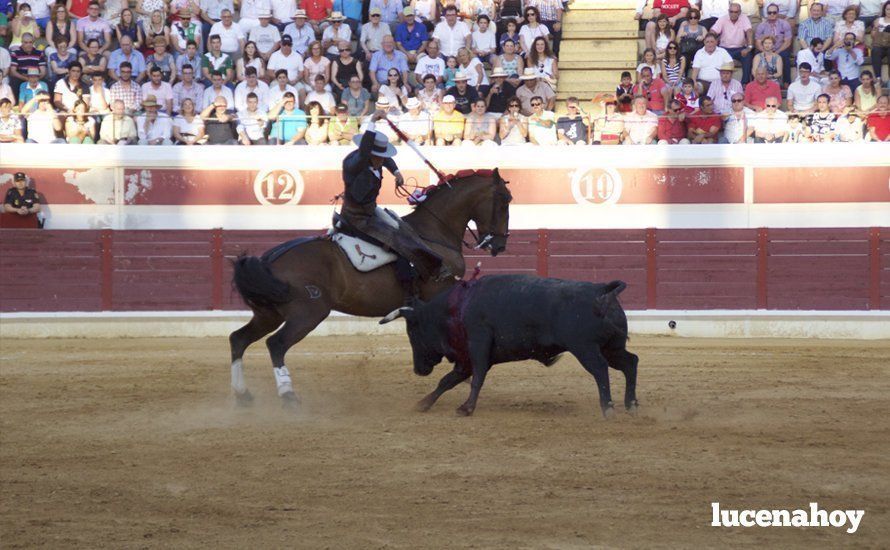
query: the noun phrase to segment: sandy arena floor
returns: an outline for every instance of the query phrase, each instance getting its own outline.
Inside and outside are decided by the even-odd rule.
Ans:
[[[304,406],[298,414],[280,409],[264,345],[254,345],[246,357],[248,383],[257,399],[252,409],[236,409],[229,391],[228,345],[226,339],[52,340],[3,340],[0,360],[0,546],[68,548],[212,547],[219,548],[504,548],[677,547],[767,545],[774,547],[888,547],[890,532],[890,343],[759,340],[690,340],[636,337],[628,347],[641,356],[638,391],[642,416],[606,422],[599,414],[593,379],[571,358],[548,369],[536,364],[499,365],[489,375],[474,418],[458,418],[453,411],[466,397],[469,386],[459,385],[426,414],[412,412],[413,403],[432,388],[446,367],[440,366],[429,379],[411,373],[406,337],[310,339],[291,351],[288,361]],[[841,528],[711,528],[711,501],[728,508],[806,508],[814,500],[824,509],[866,509],[859,531],[849,536]],[[611,372],[616,403],[624,393],[623,375]]]

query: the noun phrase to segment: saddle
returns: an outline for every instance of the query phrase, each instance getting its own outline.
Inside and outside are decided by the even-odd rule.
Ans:
[[[397,260],[398,256],[389,250],[380,242],[364,234],[358,230],[336,211],[332,220],[332,226],[328,232],[328,237],[341,248],[357,271],[366,272],[374,270]],[[401,227],[401,219],[397,214],[387,209],[377,207],[374,214],[378,219],[395,228]]]

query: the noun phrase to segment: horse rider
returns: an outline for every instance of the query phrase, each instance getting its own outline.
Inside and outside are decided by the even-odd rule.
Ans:
[[[356,229],[380,242],[411,263],[421,279],[447,276],[447,268],[443,268],[441,257],[431,250],[407,224],[401,223],[399,228],[390,226],[375,215],[377,197],[381,187],[383,166],[395,176],[396,187],[404,186],[404,179],[392,157],[396,155],[396,150],[385,135],[374,130],[375,122],[386,117],[384,111],[378,110],[372,115],[365,132],[352,139],[360,147],[347,155],[343,161],[343,176],[345,187],[341,216]]]

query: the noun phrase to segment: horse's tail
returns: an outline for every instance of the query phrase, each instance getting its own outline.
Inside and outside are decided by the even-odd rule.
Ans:
[[[288,283],[280,280],[274,276],[266,262],[259,258],[242,254],[233,263],[234,270],[233,279],[233,284],[246,303],[252,308],[262,307],[273,308],[285,304],[291,300],[291,289]]]

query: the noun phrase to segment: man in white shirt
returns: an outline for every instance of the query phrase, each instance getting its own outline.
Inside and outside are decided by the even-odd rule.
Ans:
[[[221,51],[233,57],[233,59],[240,58],[245,42],[245,34],[240,25],[233,20],[233,12],[225,8],[221,13],[221,20],[213,25],[210,30],[208,36],[219,35],[221,43],[220,47]]]
[[[171,145],[172,123],[170,116],[158,113],[159,105],[154,96],[147,96],[142,105],[145,113],[136,118],[136,126],[138,134],[138,143],[141,145]]]
[[[390,27],[386,24],[381,22],[381,10],[378,8],[370,8],[369,13],[370,21],[362,26],[360,36],[360,45],[363,51],[366,62],[370,62],[373,54],[381,49],[383,37],[392,35]]]
[[[204,106],[203,102],[204,86],[194,80],[195,70],[189,65],[182,67],[181,80],[172,87],[173,95],[173,111],[178,114],[181,109],[181,104],[183,100],[187,98],[192,100],[195,106],[196,112],[200,112]]]
[[[303,67],[303,57],[293,49],[293,41],[290,35],[285,34],[281,40],[281,46],[279,50],[272,54],[268,62],[267,67],[266,75],[269,80],[277,77],[277,71],[283,69],[287,71],[287,81],[294,86],[302,77]]]
[[[248,39],[256,43],[258,52],[265,62],[269,61],[270,56],[280,48],[281,35],[277,27],[270,25],[271,13],[267,11],[262,11],[258,14],[260,23],[250,31]]]
[[[409,110],[399,117],[397,125],[413,142],[419,145],[426,144],[430,139],[432,128],[432,120],[428,112],[422,110],[422,103],[415,97],[411,97],[406,102],[405,107]]]
[[[438,84],[444,84],[444,72],[446,67],[445,62],[440,55],[440,48],[438,39],[432,38],[427,45],[426,53],[421,55],[417,61],[414,71],[417,88],[422,87],[422,79],[427,74],[432,74],[436,79]]]
[[[812,113],[815,109],[816,99],[822,92],[822,87],[810,78],[811,72],[811,66],[807,63],[801,63],[798,69],[798,73],[799,77],[788,87],[786,96],[787,102],[787,110],[790,112],[795,112],[799,114],[805,114]]]
[[[233,13],[234,9],[233,0],[201,0],[199,5],[200,9],[200,17],[202,21],[202,29],[205,37],[210,35],[210,30],[215,23],[221,21],[222,17],[222,11],[226,9]]]
[[[268,110],[269,102],[268,104],[269,87],[266,83],[258,79],[256,67],[250,66],[245,69],[245,80],[237,85],[234,92],[234,105],[236,110],[241,111],[247,109],[247,96],[252,93],[257,96],[259,109]]]
[[[160,68],[153,65],[149,72],[149,81],[142,85],[142,95],[145,99],[151,97],[166,115],[171,115],[173,111],[173,90],[169,83],[162,80],[162,72]]]
[[[709,30],[715,24],[718,19],[727,15],[729,8],[730,0],[697,0],[699,7],[701,17],[700,24]]]
[[[280,101],[287,92],[292,93],[296,99],[299,95],[297,89],[288,83],[289,81],[288,73],[286,69],[278,69],[273,76],[275,77],[270,86],[267,100],[269,106],[274,105]]]
[[[540,96],[531,97],[530,104],[532,109],[532,113],[528,118],[529,143],[539,145],[557,145],[556,117],[555,113],[544,109],[545,103],[544,99]]]
[[[624,138],[622,142],[625,145],[633,145],[650,144],[655,143],[658,126],[658,116],[647,109],[647,101],[645,97],[636,97],[633,102],[633,110],[624,115]]]
[[[442,53],[445,57],[456,56],[458,51],[462,47],[470,47],[471,31],[467,24],[457,19],[457,8],[453,5],[449,5],[444,8],[444,16],[442,21],[436,25],[432,36],[440,41],[440,45]]]
[[[252,29],[259,25],[259,14],[263,12],[267,12],[271,13],[271,4],[270,0],[240,0],[240,11],[239,24],[245,34],[249,34]]]
[[[704,40],[704,47],[698,50],[693,59],[693,64],[692,79],[701,83],[705,94],[713,81],[719,80],[720,76],[720,67],[730,63],[734,63],[733,59],[725,49],[718,47],[718,39],[716,35],[709,33]]]
[[[756,115],[755,111],[745,107],[743,94],[737,93],[732,96],[732,107],[730,112],[725,115],[723,131],[719,139],[719,143],[730,144],[746,143],[747,139],[753,134],[754,129],[751,123],[752,117]]]
[[[326,115],[333,115],[337,102],[331,92],[325,90],[326,81],[323,75],[316,75],[313,84],[313,89],[305,97],[304,105],[314,101],[320,104]]]
[[[799,67],[804,63],[810,64],[812,71],[810,77],[814,81],[821,86],[823,86],[828,83],[828,73],[825,68],[824,63],[825,56],[823,52],[824,41],[819,36],[812,39],[808,48],[800,50],[797,55],[796,64]]]
[[[298,53],[302,57],[306,55],[309,43],[315,40],[315,33],[311,26],[306,24],[307,20],[307,15],[304,9],[297,9],[292,17],[294,22],[285,27],[283,34],[291,37],[292,41],[293,50]]]
[[[211,105],[217,97],[222,96],[224,97],[228,105],[234,105],[234,97],[231,89],[224,85],[224,81],[222,75],[219,71],[213,71],[211,74],[211,81],[212,85],[204,90],[201,103],[204,107]]]
[[[264,145],[268,143],[265,137],[265,130],[267,119],[267,109],[259,107],[259,98],[252,92],[247,94],[245,101],[245,109],[238,109],[238,122],[237,131],[241,144],[246,145]]]
[[[765,109],[759,113],[756,113],[749,118],[753,127],[755,143],[780,143],[788,131],[787,115],[778,109],[779,102],[779,98],[775,97],[768,97],[765,102]]]
[[[290,24],[297,8],[297,4],[295,0],[271,0],[272,20],[272,24],[276,26],[279,30],[283,30],[286,26]]]

